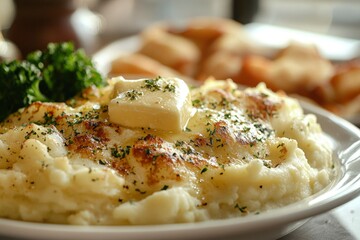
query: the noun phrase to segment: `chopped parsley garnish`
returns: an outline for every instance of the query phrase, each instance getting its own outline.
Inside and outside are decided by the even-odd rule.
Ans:
[[[168,185],[164,185],[160,190],[166,190],[170,187]]]
[[[120,146],[118,147],[111,148],[111,155],[116,158],[122,159],[126,157],[126,156],[130,154],[130,152],[131,146],[127,146],[123,148],[123,147]]]
[[[204,167],[201,171],[200,173],[203,174],[204,173],[208,170],[207,167]]]
[[[143,93],[143,92],[138,91],[134,89],[132,90],[130,90],[125,93],[125,97],[130,100],[133,101],[131,100],[135,100],[137,99],[144,94]]]
[[[106,160],[104,160],[100,159],[99,161],[98,159],[98,163],[101,165],[106,165],[107,164]]]
[[[168,83],[170,84],[168,84],[165,86],[163,91],[166,92],[166,91],[170,92],[175,93],[175,91],[176,87],[172,84]]]
[[[175,93],[176,89],[176,86],[170,83],[165,84],[165,86],[160,80],[162,79],[160,76],[154,79],[146,79],[145,82],[144,86],[141,87],[144,88],[145,88],[151,91],[152,92],[158,91],[169,92]]]
[[[161,89],[161,87],[159,83],[159,81],[161,78],[162,77],[158,77],[154,79],[146,79],[145,82],[145,86],[144,84],[143,88],[147,88],[148,89],[152,92],[157,91]]]
[[[192,106],[195,107],[199,108],[200,107],[204,104],[200,99],[196,99],[192,100]]]
[[[236,209],[237,209],[242,213],[248,213],[247,207],[245,206],[241,207],[238,203],[233,207]]]

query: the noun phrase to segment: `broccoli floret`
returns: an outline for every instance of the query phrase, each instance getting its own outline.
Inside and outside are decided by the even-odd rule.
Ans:
[[[42,94],[39,88],[39,84],[41,80],[41,71],[32,64],[28,62],[22,62],[15,61],[8,63],[0,63],[0,109],[1,107],[0,116],[0,120],[2,120],[10,114],[20,108],[28,105],[33,102],[38,101],[49,101],[49,99]]]
[[[42,73],[43,80],[40,84],[40,88],[45,95],[53,101],[65,101],[80,92],[84,89],[92,85],[101,86],[104,82],[99,72],[94,67],[91,61],[81,49],[75,51],[74,44],[67,42],[60,44],[50,43],[45,51],[37,51],[28,55],[27,61],[36,65]]]
[[[100,73],[96,70],[91,61],[82,50],[75,50],[73,43],[62,43],[58,44],[50,43],[45,51],[37,51],[29,54],[24,61],[14,61],[7,63],[0,63],[0,121],[4,120],[8,115],[23,107],[27,106],[33,102],[38,101],[49,102],[47,101],[61,102],[65,101],[79,93],[84,89],[92,85],[99,86],[104,85],[104,81]]]

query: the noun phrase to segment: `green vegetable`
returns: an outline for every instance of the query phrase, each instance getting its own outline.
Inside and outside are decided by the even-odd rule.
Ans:
[[[33,65],[28,62],[22,62],[14,61],[7,64],[4,63],[0,64],[0,121],[6,118],[10,114],[20,108],[26,106],[35,101],[48,101],[48,98],[43,95],[40,91],[39,86],[41,79],[41,74],[40,70]]]
[[[103,80],[99,72],[94,67],[91,61],[82,50],[75,51],[73,43],[66,43],[58,44],[50,43],[45,52],[37,51],[28,55],[27,60],[38,67],[42,73],[43,80],[40,86],[45,95],[49,97],[53,101],[64,101],[74,96],[82,90],[92,85],[100,86],[103,84]]]
[[[82,50],[75,50],[72,43],[67,42],[58,44],[50,43],[46,50],[34,52],[28,55],[24,61],[14,61],[7,63],[0,63],[0,121],[4,120],[11,113],[36,101],[47,101],[62,102],[73,97],[84,89],[92,85],[99,86],[104,85],[104,81],[101,75],[94,67],[91,61]]]

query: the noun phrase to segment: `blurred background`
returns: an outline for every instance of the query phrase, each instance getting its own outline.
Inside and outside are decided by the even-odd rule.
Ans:
[[[1,29],[0,42],[0,54],[3,59],[18,58],[33,50],[46,48],[47,42],[74,41],[78,47],[84,48],[88,54],[93,54],[107,44],[120,38],[135,34],[154,22],[164,20],[180,23],[195,16],[214,16],[232,18],[244,24],[254,22],[270,24],[289,28],[360,40],[360,1],[356,0],[221,0],[184,0],[180,1],[172,0],[28,0],[0,0],[0,25]]]

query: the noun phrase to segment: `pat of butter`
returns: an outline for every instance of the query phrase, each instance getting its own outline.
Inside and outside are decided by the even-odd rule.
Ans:
[[[164,78],[159,77],[152,79],[126,80],[122,78],[117,79],[114,88],[114,97],[110,102],[108,106],[110,121],[111,122],[127,127],[140,127],[177,132],[182,131],[186,126],[191,116],[193,111],[190,93],[188,86],[183,80],[176,78]]]

